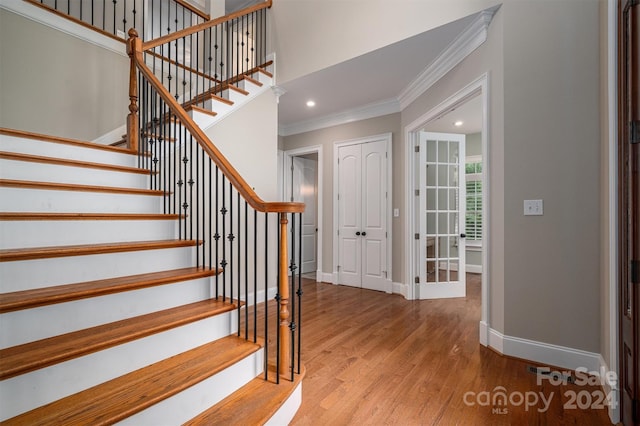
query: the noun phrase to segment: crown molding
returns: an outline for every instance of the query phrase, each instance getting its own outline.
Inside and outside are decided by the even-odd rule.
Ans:
[[[279,125],[279,136],[288,136],[334,126],[376,117],[401,112],[401,106],[396,98],[369,104],[337,113],[324,116],[319,118],[303,121],[289,125]]]
[[[127,57],[125,39],[119,41],[106,36],[98,32],[78,24],[27,2],[20,0],[3,0],[0,4],[0,8],[10,11],[28,19],[34,21],[95,45],[109,50],[122,56]]]
[[[479,13],[476,19],[428,66],[408,85],[403,89],[396,99],[390,99],[314,119],[307,120],[287,125],[279,126],[279,136],[287,136],[310,131],[389,114],[402,111],[475,50],[486,41],[488,34],[488,29],[497,7]]]
[[[403,110],[408,106],[463,60],[477,48],[486,41],[488,34],[488,28],[495,12],[495,8],[490,10],[481,12],[478,16],[452,43],[399,94],[398,100]]]

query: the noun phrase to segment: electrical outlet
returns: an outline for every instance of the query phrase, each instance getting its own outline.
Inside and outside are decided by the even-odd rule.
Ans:
[[[543,200],[524,200],[524,216],[537,215],[543,215]]]

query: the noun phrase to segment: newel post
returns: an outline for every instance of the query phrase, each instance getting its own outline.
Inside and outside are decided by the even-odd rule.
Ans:
[[[127,134],[128,148],[134,151],[138,150],[139,137],[138,118],[138,98],[137,77],[135,61],[135,55],[142,50],[142,45],[137,32],[133,27],[128,32],[129,38],[127,42],[127,52],[130,58],[129,100],[130,98],[129,111],[127,119]]]
[[[289,377],[290,373],[291,335],[290,334],[290,323],[289,319],[290,313],[288,308],[289,300],[288,255],[287,227],[288,221],[286,213],[280,213],[280,233],[281,237],[280,242],[279,274],[280,276],[278,293],[280,297],[279,322],[281,343],[279,353],[279,371],[281,376],[285,377]]]

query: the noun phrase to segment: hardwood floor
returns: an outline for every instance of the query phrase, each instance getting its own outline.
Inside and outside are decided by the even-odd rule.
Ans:
[[[468,274],[466,298],[424,301],[407,301],[401,296],[304,280],[303,289],[302,359],[307,371],[303,384],[302,404],[291,425],[597,425],[610,425],[606,409],[572,409],[572,405],[591,407],[603,389],[599,387],[573,384],[555,385],[526,370],[531,363],[504,357],[480,345],[478,339],[478,324],[480,317],[480,275]],[[508,401],[500,406],[499,398],[501,390]],[[521,398],[529,399],[531,405],[527,407]],[[571,401],[572,394],[579,397]]]

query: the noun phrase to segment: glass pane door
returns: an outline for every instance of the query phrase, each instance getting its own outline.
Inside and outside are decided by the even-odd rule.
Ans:
[[[465,136],[456,134],[443,134],[422,132],[420,136],[419,163],[419,199],[418,216],[420,221],[419,248],[419,298],[465,297],[465,251],[464,228],[466,189],[464,175]]]

